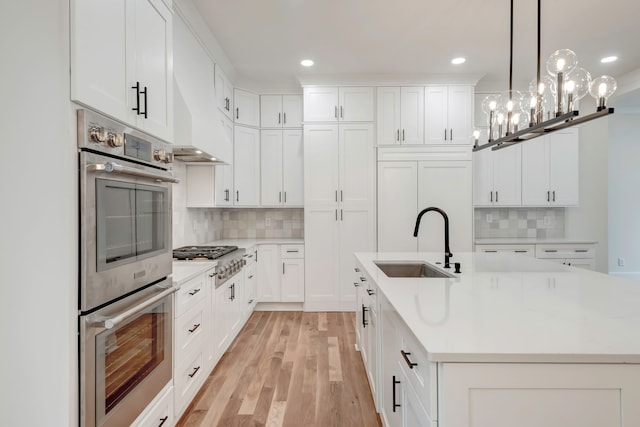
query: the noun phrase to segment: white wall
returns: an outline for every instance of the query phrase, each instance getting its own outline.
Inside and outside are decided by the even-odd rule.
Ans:
[[[638,187],[640,183],[640,113],[628,114],[617,112],[610,119],[609,135],[610,143],[609,172],[609,252],[608,267],[610,272],[623,273],[640,273],[640,201],[640,191]],[[618,257],[625,258],[625,267],[618,266]]]
[[[583,239],[593,239],[599,241],[596,250],[596,271],[607,273],[608,269],[608,195],[608,151],[609,147],[608,138],[608,118],[601,118],[580,125],[579,162],[580,171],[579,180],[580,189],[579,200],[579,208],[566,208],[565,215],[565,236],[570,238]]]
[[[77,348],[75,332],[77,328],[77,166],[74,129],[69,100],[69,0],[21,0],[2,2],[0,6],[0,55],[2,62],[0,85],[0,121],[2,152],[0,159],[0,198],[2,205],[0,212],[0,341],[2,345],[0,372],[2,395],[0,402],[0,426],[77,426]]]

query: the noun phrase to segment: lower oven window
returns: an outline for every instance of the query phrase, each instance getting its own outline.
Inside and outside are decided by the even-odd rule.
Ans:
[[[124,399],[139,384],[145,380],[155,368],[159,366],[164,359],[167,349],[165,344],[167,323],[165,317],[170,316],[162,303],[146,311],[114,330],[107,330],[97,336],[96,366],[103,364],[104,368],[97,370],[97,376],[105,376],[97,381],[97,397],[103,402],[97,402],[99,406],[103,406],[105,416]]]

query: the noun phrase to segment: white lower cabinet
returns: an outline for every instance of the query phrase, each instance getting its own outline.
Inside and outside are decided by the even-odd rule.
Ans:
[[[174,425],[176,421],[174,417],[173,386],[171,382],[158,396],[151,404],[131,425],[133,427],[159,427],[164,426],[168,427]]]
[[[378,345],[380,341],[379,336],[380,332],[379,327],[379,312],[377,296],[377,288],[374,282],[368,278],[366,274],[357,267],[355,269],[354,284],[356,291],[356,345],[361,354],[372,394],[376,410],[379,411],[379,402],[380,398],[379,383],[379,352]]]
[[[257,246],[247,248],[244,257],[246,264],[243,270],[244,278],[243,294],[242,295],[243,317],[245,321],[249,318],[257,303],[257,285],[258,281],[257,272],[257,264],[256,260],[257,254]]]
[[[474,249],[478,252],[491,253],[504,253],[506,252],[526,255],[569,266],[591,270],[595,270],[595,245],[591,243],[563,243],[561,244],[476,244]]]
[[[299,244],[289,245],[259,245],[258,252],[258,302],[304,302],[304,245]]]

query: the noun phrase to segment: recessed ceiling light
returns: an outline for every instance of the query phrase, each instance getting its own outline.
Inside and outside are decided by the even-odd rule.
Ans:
[[[619,58],[616,56],[609,56],[601,59],[601,63],[608,63],[616,61]]]
[[[211,157],[210,159],[211,161],[215,161],[218,159],[214,157]]]
[[[301,61],[301,65],[307,67],[313,66],[314,65],[314,61],[309,59],[305,59]]]
[[[466,58],[462,57],[459,57],[452,59],[451,63],[455,65],[463,64],[466,60]]]
[[[202,151],[198,150],[195,150],[195,154],[202,154]]]

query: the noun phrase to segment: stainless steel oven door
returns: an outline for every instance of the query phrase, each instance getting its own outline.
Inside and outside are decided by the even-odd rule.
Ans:
[[[171,274],[172,255],[171,232],[171,186],[176,180],[170,172],[85,151],[80,151],[80,231],[80,259],[81,267],[80,312],[87,312],[112,300]]]
[[[173,293],[177,290],[171,286],[171,276],[158,284],[149,287],[86,316],[80,316],[80,398],[80,418],[82,427],[100,427],[129,425],[172,379]]]

